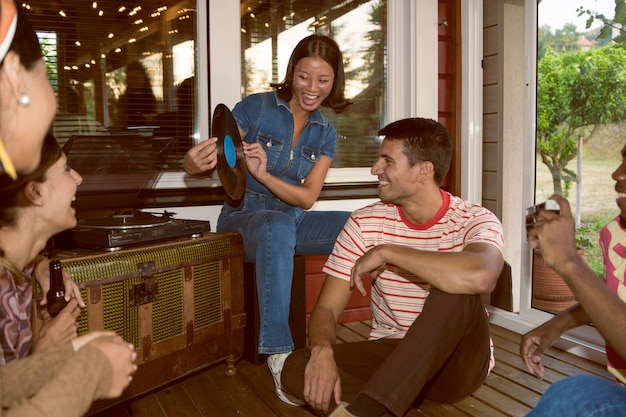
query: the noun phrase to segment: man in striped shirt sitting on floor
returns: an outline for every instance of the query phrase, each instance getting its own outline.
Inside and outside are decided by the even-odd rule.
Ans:
[[[392,122],[378,133],[384,138],[371,172],[378,177],[380,201],[355,211],[346,223],[324,268],[327,276],[309,322],[309,348],[294,351],[285,361],[279,387],[295,405],[308,404],[314,409],[334,416],[381,416],[388,412],[399,417],[424,398],[444,403],[455,402],[471,394],[482,385],[494,363],[487,316],[480,294],[492,292],[503,266],[503,234],[501,222],[489,210],[461,199],[441,189],[441,184],[449,168],[452,155],[451,141],[445,127],[435,121],[419,117]],[[371,298],[372,330],[368,341],[334,345],[337,319],[344,309],[355,287],[365,297],[366,292],[361,278],[367,275],[372,278]]]

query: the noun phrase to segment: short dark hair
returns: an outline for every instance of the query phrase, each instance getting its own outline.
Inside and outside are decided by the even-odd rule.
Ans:
[[[408,118],[393,122],[379,130],[378,135],[385,136],[385,139],[394,140],[403,140],[404,144],[404,153],[407,157],[410,165],[413,166],[418,163],[427,161],[432,163],[434,167],[434,179],[436,183],[440,185],[449,169],[452,157],[452,145],[450,137],[445,127],[435,120],[423,118]]]
[[[313,34],[301,40],[294,49],[290,57],[287,68],[285,78],[282,82],[269,84],[277,89],[277,93],[280,98],[287,101],[291,100],[295,68],[297,64],[302,58],[311,57],[320,57],[331,66],[334,72],[334,80],[333,87],[329,95],[322,104],[322,106],[332,108],[337,114],[343,111],[352,103],[344,96],[345,84],[345,78],[342,54],[336,42],[327,36]]]

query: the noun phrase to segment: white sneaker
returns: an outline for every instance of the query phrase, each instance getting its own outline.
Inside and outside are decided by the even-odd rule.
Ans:
[[[275,385],[277,394],[280,400],[292,406],[302,406],[306,403],[285,393],[281,387],[281,376],[283,367],[286,359],[293,352],[286,352],[282,353],[268,355],[267,360],[268,367],[272,375]]]

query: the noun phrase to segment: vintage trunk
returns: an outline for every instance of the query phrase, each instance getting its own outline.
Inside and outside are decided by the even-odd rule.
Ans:
[[[63,267],[80,286],[87,306],[79,318],[78,334],[83,334],[90,330],[113,330],[136,347],[139,368],[122,397],[113,401],[97,401],[89,412],[94,412],[143,393],[221,360],[226,360],[230,374],[236,373],[234,365],[243,353],[245,319],[243,283],[243,248],[241,236],[234,233],[209,233],[200,238],[184,239],[110,253],[82,250],[60,251],[52,256],[62,261]],[[39,314],[33,314],[37,327]]]

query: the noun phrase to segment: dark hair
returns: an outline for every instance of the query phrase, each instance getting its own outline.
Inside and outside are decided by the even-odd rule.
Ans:
[[[379,130],[378,135],[385,136],[385,139],[394,140],[404,140],[404,153],[407,157],[410,165],[413,166],[418,163],[427,161],[432,163],[434,167],[434,179],[436,183],[440,185],[449,169],[452,157],[452,145],[450,137],[445,127],[438,122],[431,119],[419,118],[408,118],[391,123]]]
[[[127,65],[126,72],[127,75],[132,72],[140,76],[141,80],[141,86],[132,85],[127,85],[127,88],[142,88],[146,86],[150,86],[150,79],[143,64],[139,61],[132,61]],[[126,81],[128,83],[128,77]]]
[[[17,6],[17,21],[16,30],[12,41],[9,47],[9,51],[12,51],[20,57],[20,62],[27,70],[31,70],[38,61],[43,56],[39,41],[35,31],[26,16],[21,7]],[[4,61],[0,61],[0,68]]]
[[[41,153],[41,160],[37,168],[31,174],[20,174],[15,181],[4,173],[0,174],[0,227],[10,226],[15,224],[20,208],[24,207],[29,204],[22,198],[22,191],[27,183],[33,181],[38,182],[42,182],[46,179],[45,175],[48,169],[62,157],[62,150],[55,138],[52,134],[48,133],[44,140]]]
[[[182,81],[178,88],[176,92],[177,102],[177,109],[180,111],[193,112],[195,93],[195,77],[192,76]]]
[[[340,113],[346,109],[352,103],[344,97],[345,83],[345,79],[342,54],[336,42],[327,36],[319,35],[310,35],[300,41],[294,49],[290,57],[287,68],[285,78],[281,83],[271,83],[270,85],[277,89],[277,93],[280,98],[287,101],[291,101],[295,67],[300,60],[307,57],[319,57],[329,64],[332,68],[334,72],[334,80],[333,87],[329,95],[322,104],[322,106],[331,108],[336,113]]]

